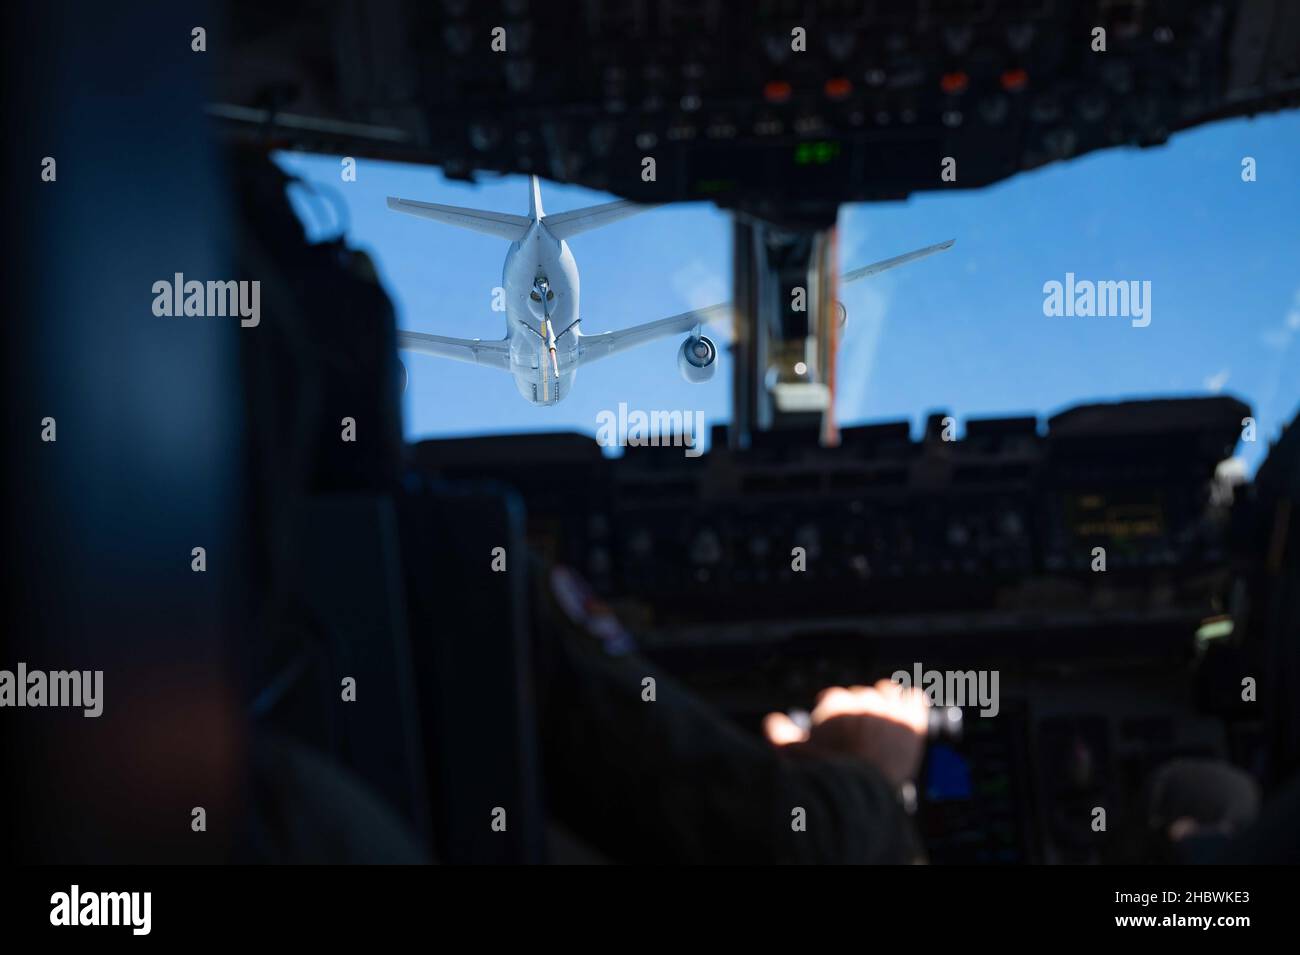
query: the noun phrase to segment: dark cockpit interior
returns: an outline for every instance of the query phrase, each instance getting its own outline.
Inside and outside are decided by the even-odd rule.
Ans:
[[[1109,864],[1296,861],[1300,843],[1300,343],[1288,346],[1289,420],[1269,420],[1232,393],[1166,394],[1155,370],[1149,395],[971,417],[935,411],[918,434],[906,421],[836,422],[842,320],[838,210],[944,190],[979,190],[1108,150],[1156,147],[1197,127],[1300,107],[1300,8],[1283,0],[924,2],[306,2],[278,5],[231,0],[194,11],[84,10],[70,20],[21,4],[5,46],[10,329],[6,363],[6,669],[102,671],[104,715],[17,705],[3,714],[17,764],[8,842],[24,863],[752,863]],[[730,215],[732,329],[727,348],[731,413],[699,455],[675,446],[629,446],[612,456],[589,434],[560,431],[407,439],[394,305],[370,256],[342,237],[311,242],[287,197],[283,151],[437,167],[450,181],[527,174],[644,203],[709,202]],[[915,772],[902,783],[806,744],[778,747],[771,724],[815,725],[828,688],[868,688],[901,675],[934,710]],[[151,314],[151,286],[186,279],[258,282],[257,318]],[[1221,464],[1254,440],[1267,445],[1253,474],[1229,481]],[[57,159],[57,179],[40,180],[42,157]]]

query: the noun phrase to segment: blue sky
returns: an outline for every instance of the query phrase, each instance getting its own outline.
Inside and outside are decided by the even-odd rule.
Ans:
[[[1219,123],[1178,135],[1162,148],[1109,150],[1032,172],[981,190],[918,194],[906,202],[845,206],[839,218],[843,270],[949,238],[957,239],[953,250],[842,289],[850,323],[841,347],[837,415],[841,423],[909,419],[917,432],[926,414],[940,409],[965,418],[1030,413],[1043,417],[1084,401],[1221,392],[1246,400],[1258,418],[1261,441],[1237,449],[1252,473],[1271,439],[1300,405],[1300,115],[1293,113]],[[527,211],[527,186],[524,177],[483,177],[476,185],[449,181],[436,169],[361,160],[355,182],[342,182],[338,158],[282,154],[282,166],[334,190],[347,208],[349,242],[372,253],[403,328],[462,337],[500,338],[505,318],[490,307],[507,246],[501,240],[389,212],[386,195],[517,213]],[[408,438],[562,429],[595,434],[599,412],[618,408],[702,410],[709,424],[728,420],[730,405],[728,356],[724,347],[717,376],[705,385],[688,385],[675,370],[676,339],[666,339],[581,369],[571,395],[557,407],[531,407],[501,371],[405,354],[410,380],[404,411]],[[724,301],[731,297],[728,217],[708,204],[665,206],[571,241],[580,270],[583,329],[592,334]],[[1043,284],[1069,272],[1081,279],[1151,281],[1151,324],[1135,329],[1126,318],[1044,317]],[[557,212],[610,200],[603,193],[543,182],[545,211]],[[325,206],[294,199],[313,238],[337,230]],[[1257,160],[1257,182],[1241,181],[1244,156]],[[709,332],[723,344],[726,329]]]

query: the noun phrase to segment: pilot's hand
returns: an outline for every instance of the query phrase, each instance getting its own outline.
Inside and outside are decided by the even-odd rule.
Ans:
[[[811,714],[810,726],[806,731],[784,713],[771,713],[764,719],[764,731],[770,741],[777,746],[797,746],[813,751],[856,757],[871,763],[897,787],[914,778],[920,765],[928,723],[928,703],[923,693],[915,688],[904,688],[893,681],[881,680],[872,687],[833,687],[822,691]]]

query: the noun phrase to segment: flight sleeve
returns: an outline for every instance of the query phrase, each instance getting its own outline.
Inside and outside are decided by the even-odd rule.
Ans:
[[[691,863],[906,863],[918,860],[920,844],[894,790],[870,764],[849,758],[827,758],[780,749],[728,722],[690,691],[643,659],[613,614],[570,571],[534,563],[534,613],[536,620],[542,753],[549,811],[563,824],[617,861]]]

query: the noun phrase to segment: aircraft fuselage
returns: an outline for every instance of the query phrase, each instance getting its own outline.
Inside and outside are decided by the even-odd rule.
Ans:
[[[579,344],[579,328],[570,326],[579,318],[579,276],[576,263],[567,243],[554,237],[542,221],[535,221],[523,238],[511,244],[504,263],[502,284],[504,288],[511,371],[520,395],[535,405],[553,405],[568,395],[576,372]]]

